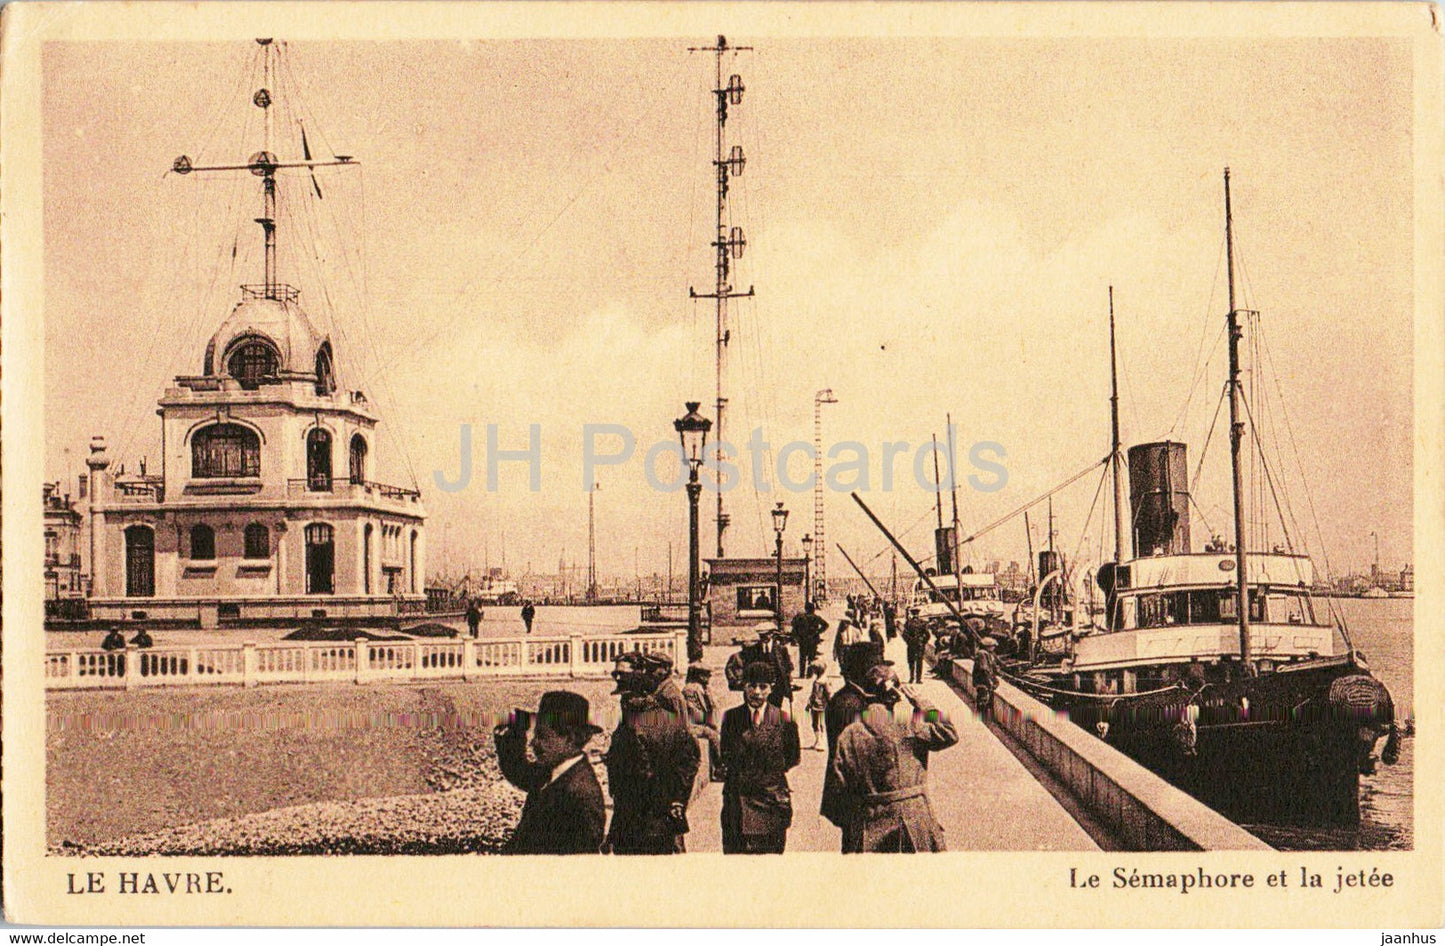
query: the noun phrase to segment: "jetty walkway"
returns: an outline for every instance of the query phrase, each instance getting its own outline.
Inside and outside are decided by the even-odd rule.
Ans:
[[[950,850],[981,851],[1058,851],[1097,850],[1101,847],[1030,769],[946,682],[931,679],[922,686],[924,694],[954,723],[959,735],[959,744],[929,756],[928,786],[930,803],[943,829]],[[819,814],[827,752],[809,750],[812,739],[805,706],[806,691],[796,697],[803,748],[801,763],[788,774],[793,796],[794,819],[788,835],[788,852],[838,852],[841,832]],[[694,800],[689,809],[688,851],[721,852],[721,783],[709,783]],[[903,641],[895,640],[888,644],[888,657],[902,670],[906,665]],[[728,693],[722,700],[728,707],[737,702],[738,694]],[[842,682],[840,676],[829,680],[835,693]]]

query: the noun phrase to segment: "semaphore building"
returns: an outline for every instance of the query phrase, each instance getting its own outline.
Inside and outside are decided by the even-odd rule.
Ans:
[[[299,618],[387,617],[424,608],[424,512],[419,491],[374,482],[376,415],[363,393],[338,387],[332,342],[318,333],[301,308],[297,289],[278,284],[242,287],[242,297],[206,346],[200,375],[177,377],[159,401],[163,463],[159,475],[111,473],[104,440],[92,440],[89,464],[93,618],[217,624]]]
[[[265,281],[240,287],[240,297],[198,356],[201,373],[177,377],[157,403],[163,432],[160,473],[113,471],[103,438],[94,438],[88,458],[92,618],[215,626],[297,619],[382,619],[425,610],[425,516],[419,491],[375,482],[377,414],[361,391],[347,390],[338,382],[338,352],[305,314],[298,289],[276,280],[276,180],[278,171],[354,164],[349,156],[314,161],[303,137],[304,159],[282,160],[264,149],[243,162],[200,167],[178,157],[172,172],[249,172],[260,179],[264,212],[258,219],[265,244]],[[263,87],[252,98],[270,126],[272,93]],[[258,40],[271,77],[277,50],[270,40]]]

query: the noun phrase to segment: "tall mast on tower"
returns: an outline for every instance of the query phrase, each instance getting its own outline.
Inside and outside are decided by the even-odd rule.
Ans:
[[[726,125],[730,106],[738,106],[742,101],[744,86],[740,75],[732,73],[723,85],[723,57],[726,52],[749,51],[752,47],[729,45],[725,37],[719,34],[715,47],[689,47],[690,52],[707,51],[715,54],[716,137],[713,163],[716,173],[716,233],[713,243],[716,253],[714,291],[705,293],[689,288],[690,298],[710,298],[715,300],[716,417],[713,430],[718,458],[722,459],[724,444],[724,417],[727,400],[724,394],[725,354],[731,335],[727,320],[729,299],[754,296],[754,290],[751,286],[744,292],[734,291],[730,281],[731,261],[742,256],[746,243],[741,227],[729,226],[727,197],[730,177],[742,175],[745,161],[741,145],[726,146]],[[725,508],[723,490],[717,491],[716,534],[716,553],[718,558],[724,557],[724,535],[730,520]]]
[[[262,294],[264,298],[272,300],[295,296],[295,289],[279,284],[277,278],[277,240],[276,171],[306,167],[312,174],[313,186],[321,193],[313,175],[316,167],[357,164],[351,156],[338,156],[328,161],[313,160],[303,126],[301,131],[302,161],[280,161],[272,151],[272,116],[273,94],[271,90],[273,75],[279,74],[279,58],[285,43],[274,43],[271,38],[257,38],[256,43],[261,47],[263,84],[252,96],[251,102],[264,112],[262,150],[252,154],[244,164],[195,165],[186,154],[176,158],[170,170],[182,176],[195,172],[248,171],[262,179],[263,215],[254,221],[262,227],[264,238],[264,265]],[[247,291],[254,292],[254,287],[245,287]]]

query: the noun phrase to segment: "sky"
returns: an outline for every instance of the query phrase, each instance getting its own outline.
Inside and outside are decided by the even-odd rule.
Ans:
[[[1170,438],[1189,443],[1191,470],[1210,441],[1197,483],[1195,541],[1229,529],[1227,421],[1210,428],[1226,373],[1223,167],[1231,167],[1239,307],[1258,310],[1266,372],[1252,375],[1261,440],[1308,548],[1337,572],[1368,568],[1376,532],[1383,566],[1395,570],[1412,558],[1412,84],[1409,46],[1385,39],[818,39],[738,35],[722,69],[747,85],[726,129],[748,160],[728,196],[748,242],[732,282],[757,294],[734,305],[727,368],[728,440],[812,441],[814,392],[831,387],[839,403],[823,407],[825,446],[851,440],[868,450],[866,501],[925,555],[934,496],[914,483],[915,450],[955,421],[961,472],[997,489],[959,489],[959,521],[971,534],[1109,453],[1108,286],[1114,286],[1125,444]],[[285,74],[314,153],[355,155],[361,167],[317,171],[318,202],[305,175],[283,181],[280,273],[336,348],[341,385],[364,391],[383,416],[377,478],[424,490],[433,573],[505,563],[514,574],[587,559],[583,424],[623,425],[636,439],[631,461],[595,470],[599,571],[624,577],[686,566],[686,497],[648,485],[642,459],[653,444],[670,443],[685,400],[713,401],[713,307],[687,291],[713,289],[713,57],[670,39],[287,43]],[[199,373],[205,344],[234,304],[237,283],[260,281],[259,188],[253,177],[167,174],[176,155],[222,164],[261,149],[250,43],[50,43],[44,51],[45,373],[46,468],[51,480],[81,473],[89,437],[103,433],[129,470],[160,451],[155,402],[174,375]],[[744,485],[729,493],[729,555],[767,555],[774,541],[766,510],[778,498],[789,507],[788,554],[812,521],[813,494]],[[1085,561],[1109,553],[1092,473],[1055,497],[1056,544]],[[887,571],[886,543],[842,491],[827,494],[827,534],[876,573]],[[541,491],[531,491],[523,464],[502,464],[496,490],[486,489],[488,424],[504,450],[526,448],[530,424],[541,426]],[[972,561],[1024,559],[1024,526],[1014,520],[972,543]],[[472,482],[455,493],[436,484],[457,479],[465,425],[471,427]],[[272,151],[299,157],[298,125],[277,120]],[[908,443],[883,490],[883,443]],[[1008,474],[969,466],[975,443]],[[704,494],[703,551],[712,547],[711,494]],[[1036,545],[1045,541],[1042,505],[1031,517]],[[788,470],[801,480],[811,464],[795,452]],[[830,547],[830,575],[847,567]]]

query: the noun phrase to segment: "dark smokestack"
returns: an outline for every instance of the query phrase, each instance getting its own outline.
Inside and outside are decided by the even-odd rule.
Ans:
[[[1128,450],[1130,497],[1135,553],[1141,557],[1157,554],[1188,554],[1191,550],[1189,532],[1189,502],[1186,445],[1174,441],[1136,445]]]

